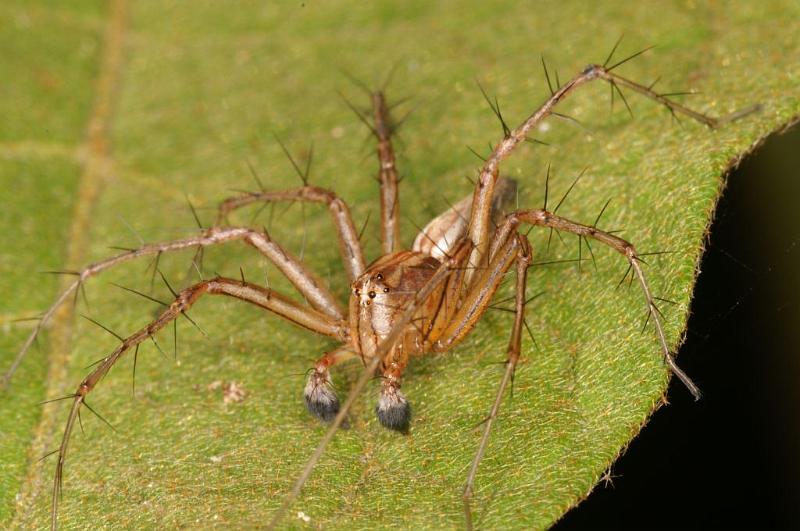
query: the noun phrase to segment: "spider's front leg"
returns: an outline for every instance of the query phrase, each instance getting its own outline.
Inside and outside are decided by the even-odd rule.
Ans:
[[[605,244],[624,256],[629,263],[629,267],[639,282],[647,308],[648,318],[653,320],[659,342],[665,362],[673,374],[678,377],[697,401],[702,395],[699,389],[689,377],[678,366],[670,350],[662,324],[660,311],[657,306],[641,266],[641,259],[635,248],[630,242],[595,227],[575,222],[542,209],[522,210],[508,214],[503,222],[497,230],[490,249],[490,255],[497,249],[501,249],[502,242],[516,234],[516,228],[522,223],[563,231],[575,234],[580,238],[591,238]]]
[[[203,231],[201,235],[184,239],[144,245],[94,263],[78,271],[67,271],[62,273],[78,277],[56,299],[52,305],[40,317],[36,326],[18,352],[13,362],[0,381],[0,390],[5,388],[27,352],[56,311],[73,294],[77,294],[87,280],[117,265],[147,256],[155,256],[155,270],[161,254],[195,248],[201,249],[233,241],[242,241],[252,246],[273,263],[290,282],[306,299],[312,308],[337,320],[343,319],[345,315],[337,300],[319,277],[297,258],[287,251],[266,233],[243,227],[212,227]]]
[[[516,234],[521,244],[521,250],[516,258],[515,317],[507,352],[506,368],[496,395],[491,411],[485,421],[484,428],[480,443],[472,462],[463,492],[463,498],[466,529],[472,529],[471,501],[474,483],[478,467],[487,447],[490,433],[493,424],[498,415],[505,389],[512,380],[521,351],[521,333],[524,320],[526,293],[527,270],[530,265],[532,257],[530,245],[526,237]]]
[[[266,234],[248,228],[238,227],[213,227],[206,230],[199,236],[145,245],[93,263],[79,271],[68,271],[62,273],[76,276],[76,280],[67,287],[41,316],[36,326],[18,352],[13,362],[0,381],[0,389],[5,388],[30,347],[61,305],[83,288],[86,281],[115,266],[147,256],[154,256],[157,260],[162,254],[188,249],[210,247],[233,241],[242,241],[254,247],[273,263],[308,301],[313,308],[337,320],[344,317],[343,311],[334,297],[319,278],[314,274],[299,260],[286,251]]]
[[[613,70],[636,55],[610,66],[591,64],[570,80],[553,90],[551,95],[540,107],[515,129],[505,129],[505,135],[485,161],[477,180],[473,198],[468,234],[475,246],[468,262],[476,270],[487,265],[491,256],[488,252],[491,234],[490,225],[493,199],[501,162],[508,157],[533,129],[554,112],[556,106],[579,87],[595,80],[604,80],[622,96],[620,86],[630,89],[664,106],[674,116],[681,114],[712,128],[716,128],[728,123],[742,118],[759,110],[761,105],[756,105],[719,117],[714,117],[698,112],[654,91],[649,87],[620,76]],[[475,278],[474,271],[469,271],[465,288],[474,284]]]
[[[231,197],[221,202],[218,209],[217,225],[222,227],[231,211],[256,203],[268,204],[278,202],[295,202],[293,201],[326,204],[337,232],[341,256],[346,270],[351,281],[363,273],[365,267],[362,249],[359,240],[359,235],[355,228],[350,210],[347,204],[332,191],[314,186],[306,186],[302,188],[278,191],[267,191],[247,193]]]
[[[471,332],[490,304],[505,275],[514,264],[521,252],[529,255],[527,240],[520,237],[508,237],[494,254],[488,266],[475,273],[475,282],[466,292],[458,307],[451,313],[446,324],[436,335],[431,338],[431,350],[438,352],[444,352],[451,349]],[[463,282],[452,285],[452,289],[457,292],[464,289]],[[473,269],[462,265],[465,275]]]
[[[242,281],[219,277],[198,283],[177,293],[175,299],[156,319],[125,339],[121,343],[112,353],[100,360],[96,368],[82,380],[74,394],[70,396],[73,401],[59,449],[53,488],[51,520],[53,529],[56,529],[58,504],[61,490],[61,480],[71,433],[82,406],[86,405],[86,397],[124,354],[133,349],[138,353],[138,345],[154,335],[165,326],[183,315],[204,295],[225,295],[259,306],[311,331],[345,342],[349,341],[349,332],[346,321],[336,319],[314,309],[299,304],[273,290]]]

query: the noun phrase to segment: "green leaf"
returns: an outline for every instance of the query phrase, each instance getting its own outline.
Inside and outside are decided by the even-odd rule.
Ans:
[[[502,172],[520,181],[520,207],[541,206],[546,164],[552,163],[551,197],[560,198],[581,168],[590,168],[558,213],[590,224],[610,197],[601,227],[618,229],[642,251],[671,251],[648,259],[647,273],[655,293],[678,304],[663,307],[670,345],[680,344],[704,236],[727,170],[766,135],[792,121],[799,111],[798,6],[790,2],[742,3],[727,9],[680,3],[638,7],[626,3],[597,6],[574,2],[527,5],[402,3],[170,4],[142,1],[128,6],[114,27],[116,10],[87,5],[9,4],[0,8],[3,43],[15,43],[17,60],[4,64],[3,116],[30,116],[2,123],[2,205],[3,368],[31,326],[11,321],[41,312],[56,293],[57,278],[34,275],[33,271],[72,268],[112,254],[109,246],[129,247],[196,234],[187,196],[206,225],[214,219],[215,205],[235,189],[256,189],[246,165],[249,160],[270,190],[299,185],[272,133],[303,159],[314,144],[311,183],[334,189],[351,205],[358,227],[369,218],[364,240],[368,258],[377,258],[378,210],[373,141],[336,92],[366,108],[366,98],[343,71],[377,87],[396,65],[388,91],[390,100],[413,98],[395,111],[413,110],[398,138],[404,242],[411,243],[415,229],[468,193],[480,163],[465,145],[483,153],[503,132],[476,87],[476,78],[497,99],[508,122],[515,126],[549,95],[540,64],[540,52],[565,82],[590,62],[603,62],[618,36],[625,33],[618,58],[655,43],[656,49],[620,67],[620,74],[667,91],[698,90],[686,103],[718,116],[760,101],[763,112],[714,132],[686,119],[676,126],[662,107],[630,93],[633,120],[619,100],[610,114],[608,86],[600,82],[581,89],[558,109],[582,123],[553,119],[536,136],[551,146],[525,145],[504,164]],[[64,527],[258,526],[268,521],[326,429],[308,416],[301,401],[306,369],[334,344],[233,300],[207,299],[190,312],[210,337],[179,321],[177,362],[170,329],[157,336],[165,355],[147,344],[138,353],[135,400],[131,395],[132,357],[121,360],[87,400],[117,428],[115,433],[87,412],[71,440],[59,518]],[[527,308],[536,345],[526,336],[512,396],[507,395],[476,481],[475,518],[479,527],[546,527],[580,501],[659,405],[669,380],[651,326],[641,333],[645,312],[638,288],[616,287],[627,266],[623,258],[595,243],[596,263],[535,266],[529,275],[529,293],[546,292]],[[285,522],[295,527],[463,527],[461,489],[501,375],[512,315],[490,311],[467,340],[451,352],[413,361],[403,386],[415,413],[409,437],[382,430],[374,417],[375,384],[356,403],[349,430],[338,433]],[[38,409],[34,401],[73,392],[89,364],[114,349],[116,339],[87,321],[63,315],[26,359],[0,409],[0,471],[0,521],[4,526],[43,527],[48,519],[53,460],[35,460],[57,446],[68,410],[63,401]],[[348,288],[325,209],[296,205],[263,212],[256,223],[299,255],[345,300]],[[78,309],[122,336],[152,320],[156,306],[108,283],[113,282],[150,293],[148,263],[130,263],[89,282]],[[234,243],[206,252],[205,271],[261,282],[266,266],[253,249]],[[574,236],[547,246],[547,231],[531,232],[536,261],[574,259],[579,248]],[[190,252],[161,257],[160,266],[174,287],[194,283]],[[110,165],[96,156],[103,148],[85,143],[87,123],[107,115]],[[248,393],[242,402],[224,404],[215,382],[238,382]],[[123,39],[122,61],[102,62],[109,27]],[[360,372],[357,362],[334,372],[342,396]],[[270,287],[291,294],[290,285],[268,266]],[[232,223],[250,223],[254,209],[236,214]],[[157,281],[153,296],[169,298],[167,288]],[[110,89],[95,79],[117,79]]]

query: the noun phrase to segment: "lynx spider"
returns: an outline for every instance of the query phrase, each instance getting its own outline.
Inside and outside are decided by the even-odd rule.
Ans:
[[[204,294],[225,295],[254,304],[311,331],[341,341],[341,346],[324,354],[310,371],[304,393],[309,412],[331,425],[268,526],[273,529],[298,495],[323,451],[345,419],[354,400],[378,370],[383,378],[376,414],[383,427],[406,433],[411,419],[411,407],[400,389],[402,375],[411,357],[450,350],[470,333],[489,305],[505,274],[514,268],[516,275],[513,325],[507,351],[506,366],[463,489],[465,527],[472,529],[471,497],[474,481],[505,391],[512,379],[519,357],[526,298],[526,279],[532,251],[526,236],[516,230],[522,224],[543,227],[597,240],[623,255],[640,286],[648,314],[654,325],[665,363],[697,400],[701,391],[676,364],[668,346],[658,310],[633,244],[594,226],[573,222],[544,208],[500,214],[516,191],[515,181],[499,176],[499,164],[553,111],[558,103],[580,86],[594,80],[605,80],[628,107],[620,87],[624,87],[664,105],[672,115],[683,114],[713,129],[756,111],[758,105],[718,118],[699,113],[642,84],[623,78],[613,71],[645,49],[608,67],[619,41],[603,65],[592,64],[563,85],[553,88],[545,65],[551,96],[518,127],[512,130],[503,123],[504,135],[482,166],[474,192],[431,221],[417,236],[411,250],[400,250],[398,178],[391,138],[393,128],[383,91],[371,92],[372,122],[356,110],[378,141],[382,256],[367,266],[348,205],[331,191],[308,185],[291,190],[248,193],[228,198],[220,204],[216,223],[198,236],[142,246],[87,266],[44,314],[2,380],[4,388],[29,347],[56,310],[90,278],[122,262],[184,249],[203,248],[231,241],[243,241],[255,248],[282,272],[308,303],[300,304],[274,290],[239,279],[217,277],[197,283],[174,294],[175,298],[155,320],[126,338],[83,379],[75,393],[64,398],[73,400],[59,449],[52,495],[51,527],[55,530],[62,475],[71,431],[88,394],[124,354],[182,315]],[[225,225],[227,214],[248,204],[290,201],[327,204],[337,232],[342,261],[351,284],[349,307],[344,309],[319,278],[264,231]],[[329,367],[359,356],[365,367],[342,405],[332,390]],[[502,122],[498,107],[492,107]]]

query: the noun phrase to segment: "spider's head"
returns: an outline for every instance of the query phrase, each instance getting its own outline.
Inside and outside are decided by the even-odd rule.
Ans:
[[[369,357],[379,341],[388,335],[408,304],[425,285],[436,270],[439,264],[438,260],[418,252],[408,251],[402,251],[382,256],[368,267],[366,271],[351,284],[350,317],[351,329],[359,332],[358,340],[361,354]]]
[[[381,303],[391,290],[386,281],[385,275],[380,271],[376,273],[365,274],[354,281],[352,285],[352,296],[360,307],[370,306],[374,303]]]

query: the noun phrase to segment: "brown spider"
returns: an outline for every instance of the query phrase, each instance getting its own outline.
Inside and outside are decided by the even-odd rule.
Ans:
[[[653,321],[666,365],[698,399],[700,390],[676,364],[665,339],[661,319],[633,244],[596,227],[568,220],[544,208],[501,213],[515,195],[516,182],[499,176],[499,165],[560,102],[579,86],[596,79],[606,80],[621,96],[621,85],[664,105],[672,114],[680,113],[713,128],[753,112],[754,107],[717,119],[692,110],[647,87],[617,75],[612,70],[637,54],[610,66],[591,64],[565,84],[551,90],[551,96],[514,131],[504,126],[505,134],[481,168],[474,192],[431,221],[416,237],[411,250],[402,250],[399,239],[397,173],[391,140],[392,124],[382,91],[372,93],[373,122],[360,115],[378,140],[382,256],[367,266],[348,206],[331,191],[307,185],[293,190],[247,193],[222,201],[216,224],[195,237],[142,246],[88,266],[77,274],[77,279],[45,313],[5,377],[5,383],[40,330],[57,309],[84,281],[115,265],[144,256],[192,248],[203,248],[238,239],[251,245],[273,263],[305,298],[308,304],[300,304],[271,289],[237,279],[218,277],[200,282],[173,294],[176,298],[153,322],[126,338],[85,377],[71,397],[72,405],[59,449],[52,498],[52,527],[56,527],[60,485],[70,434],[87,395],[124,354],[185,313],[203,294],[226,295],[257,305],[311,331],[336,339],[342,345],[320,357],[310,373],[303,393],[309,412],[331,425],[270,525],[274,526],[298,494],[325,447],[344,420],[355,397],[378,371],[383,380],[375,412],[382,426],[405,433],[411,420],[411,406],[401,391],[402,375],[411,357],[450,350],[468,335],[487,309],[505,274],[514,266],[516,274],[515,317],[508,346],[506,367],[466,481],[463,497],[467,528],[472,528],[470,501],[475,476],[504,392],[513,375],[520,353],[521,332],[524,318],[527,269],[531,262],[531,248],[526,236],[517,231],[520,224],[544,227],[599,241],[624,255],[641,288],[649,317]],[[255,202],[295,201],[327,204],[336,228],[340,251],[352,287],[348,307],[344,308],[315,274],[262,230],[224,226],[229,212]],[[342,405],[331,387],[329,368],[357,356],[366,367]]]

